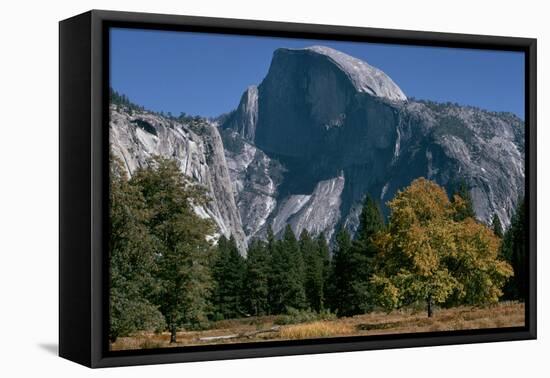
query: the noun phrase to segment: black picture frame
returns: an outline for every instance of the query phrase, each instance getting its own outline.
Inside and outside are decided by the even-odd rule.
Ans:
[[[101,367],[258,357],[473,343],[535,339],[537,334],[536,291],[536,39],[336,26],[153,14],[93,10],[60,22],[59,27],[59,187],[59,356],[90,367]],[[480,49],[520,51],[525,53],[525,72],[526,180],[525,197],[528,214],[528,296],[526,300],[526,327],[483,330],[454,331],[273,342],[189,347],[113,352],[108,351],[108,262],[106,256],[106,237],[108,230],[108,112],[109,82],[108,59],[109,43],[107,29],[112,26],[137,28],[262,36],[289,37]]]

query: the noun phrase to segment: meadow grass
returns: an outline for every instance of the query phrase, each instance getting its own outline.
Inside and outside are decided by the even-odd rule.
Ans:
[[[356,316],[325,320],[315,320],[298,324],[279,325],[281,320],[276,316],[269,316],[224,320],[212,323],[208,330],[198,331],[183,331],[177,333],[177,343],[169,344],[170,337],[169,333],[139,332],[129,337],[120,337],[111,346],[111,350],[146,349],[179,346],[252,342],[278,340],[305,339],[350,336],[360,336],[460,330],[471,329],[483,329],[524,326],[525,322],[525,308],[523,303],[513,302],[503,302],[498,304],[484,307],[473,307],[463,306],[435,311],[434,317],[428,318],[425,311],[416,311],[412,309],[406,309],[395,311],[389,313],[378,311]],[[237,335],[238,337],[216,340],[200,341],[204,337],[215,337]],[[257,331],[268,330],[275,326],[275,330],[256,334]]]

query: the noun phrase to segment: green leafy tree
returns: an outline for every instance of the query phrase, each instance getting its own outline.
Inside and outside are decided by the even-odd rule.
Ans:
[[[268,299],[269,289],[270,257],[268,252],[267,245],[264,241],[258,240],[252,240],[247,251],[245,280],[244,291],[244,296],[248,312],[255,316],[264,315],[269,312],[269,306]]]
[[[462,210],[449,201],[445,191],[432,181],[421,178],[416,180],[404,190],[399,192],[389,204],[391,212],[388,229],[377,237],[376,243],[379,249],[376,259],[376,270],[371,280],[374,294],[378,304],[388,309],[396,308],[419,301],[425,301],[428,315],[432,317],[434,305],[452,302],[474,304],[495,303],[502,294],[502,288],[507,279],[512,275],[511,267],[504,261],[498,258],[499,240],[489,228],[470,217],[457,217],[457,212]]]
[[[491,226],[491,227],[493,231],[496,236],[502,239],[503,237],[503,230],[502,225],[499,218],[497,214],[494,214],[492,219]]]
[[[443,262],[456,280],[457,284],[453,292],[446,302],[446,306],[467,305],[483,305],[489,303],[496,303],[503,294],[503,288],[508,279],[514,274],[510,265],[504,260],[500,258],[500,247],[501,241],[490,228],[472,218],[468,218],[463,221],[445,225],[445,233],[450,236],[451,241],[445,258]]]
[[[232,235],[228,241],[223,235],[218,242],[217,252],[213,269],[213,276],[215,284],[213,299],[216,313],[224,318],[235,318],[243,315],[243,290],[245,267],[245,262],[238,250],[235,239]]]
[[[503,240],[501,254],[512,267],[514,272],[514,276],[507,284],[505,288],[505,298],[524,301],[527,294],[527,286],[528,274],[526,257],[527,255],[527,231],[526,224],[527,220],[526,215],[525,202],[523,198],[519,202],[511,221],[511,225],[503,236]]]
[[[307,230],[305,229],[301,232],[299,242],[300,250],[304,260],[304,285],[307,302],[310,308],[316,311],[323,309],[324,299],[324,269],[325,269],[323,257],[318,249],[319,245],[316,241],[311,238]]]
[[[134,187],[128,184],[128,178],[121,162],[115,156],[110,155],[110,189],[109,194],[111,231],[109,235],[110,287],[110,319],[109,338],[112,343],[120,336],[127,336],[133,332],[140,330],[161,330],[165,325],[163,317],[157,307],[150,302],[150,293],[155,291],[155,286],[152,274],[154,267],[154,248],[153,241],[146,226],[150,216],[141,193]]]
[[[153,238],[155,249],[155,268],[154,277],[158,288],[154,300],[164,317],[171,334],[171,342],[176,342],[176,333],[178,328],[187,326],[192,327],[205,321],[210,305],[208,301],[212,287],[212,281],[209,268],[211,257],[211,246],[206,237],[214,230],[211,222],[196,215],[193,206],[203,205],[208,201],[202,188],[192,184],[182,174],[174,160],[157,156],[152,158],[147,166],[136,170],[129,183],[139,190],[144,199],[146,207],[150,213],[147,225]]]

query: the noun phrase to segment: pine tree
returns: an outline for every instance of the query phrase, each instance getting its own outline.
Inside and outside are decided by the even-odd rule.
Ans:
[[[384,229],[384,220],[378,204],[367,194],[365,198],[359,219],[360,221],[355,240],[353,240],[350,258],[350,262],[351,266],[349,275],[350,299],[350,303],[348,307],[348,314],[357,314],[366,312],[372,308],[372,299],[370,293],[370,281],[373,269],[372,268],[374,257],[377,252],[377,248],[374,242],[375,235]]]
[[[272,297],[272,308],[275,313],[282,313],[292,309],[303,309],[307,307],[304,285],[304,266],[298,243],[292,230],[288,224],[284,232],[282,240],[274,242],[272,261],[272,279],[271,283]]]
[[[268,314],[278,313],[276,311],[277,304],[279,300],[279,278],[278,280],[279,272],[279,268],[277,265],[280,259],[278,255],[278,249],[277,242],[270,223],[268,225],[266,235],[266,250],[269,262],[268,273]]]
[[[373,239],[384,227],[383,217],[377,204],[368,194],[364,201],[362,211],[359,217],[360,221],[355,240],[351,241],[349,234],[346,230],[340,230],[337,236],[337,245],[332,262],[332,277],[330,281],[332,286],[331,295],[331,308],[341,316],[348,316],[366,312],[372,308],[372,302],[370,284],[373,260],[378,250]]]
[[[496,236],[502,239],[503,237],[503,230],[502,225],[499,218],[497,214],[494,214],[492,219],[491,226],[491,227],[493,231]]]
[[[341,227],[336,236],[336,247],[333,253],[331,264],[331,269],[329,281],[329,298],[330,308],[340,316],[346,316],[353,313],[351,308],[353,299],[352,297],[353,289],[349,278],[351,273],[352,263],[352,242],[349,234],[346,229]]]
[[[226,266],[229,258],[229,240],[222,234],[219,238],[215,249],[211,271],[213,282],[213,288],[211,294],[211,302],[213,307],[214,319],[223,319],[227,311],[225,307],[225,295],[224,291],[225,285],[225,274]]]
[[[304,260],[304,285],[307,302],[309,307],[315,311],[319,311],[323,308],[324,298],[324,262],[320,251],[318,250],[319,244],[311,238],[307,230],[305,228],[300,235],[299,246],[300,244],[300,250]]]
[[[269,310],[268,296],[269,292],[269,280],[270,258],[268,252],[267,245],[264,241],[258,240],[253,240],[250,244],[247,252],[245,281],[244,288],[244,295],[247,311],[251,314],[256,316],[268,314]]]
[[[364,248],[367,250],[372,248],[372,237],[384,228],[384,220],[380,209],[377,203],[367,194],[365,198],[359,220],[359,227],[358,227],[355,239],[358,243],[364,244]],[[375,251],[369,250],[371,256]]]
[[[213,302],[216,314],[225,318],[235,318],[243,315],[243,290],[245,267],[245,261],[239,253],[235,240],[232,235],[228,241],[224,236],[221,236],[218,242],[218,246],[213,269],[214,289]]]
[[[193,205],[204,205],[207,201],[202,188],[192,184],[185,178],[174,160],[156,156],[152,158],[147,166],[135,171],[130,183],[140,191],[150,215],[147,225],[154,240],[155,252],[155,267],[154,278],[158,287],[153,300],[163,314],[171,335],[170,342],[176,342],[176,330],[181,327],[193,327],[207,320],[210,293],[212,286],[212,281],[209,268],[211,251],[211,246],[205,237],[214,231],[211,221],[198,217],[193,209]]]
[[[286,308],[303,309],[307,307],[304,284],[304,266],[303,257],[300,251],[298,242],[294,233],[289,225],[287,225],[281,241],[281,249],[288,262],[289,265],[287,281],[288,287],[284,304]]]
[[[322,232],[316,237],[317,249],[319,255],[323,265],[323,295],[324,299],[323,303],[323,307],[326,307],[328,285],[329,281],[330,269],[331,269],[330,264],[330,252],[329,247],[327,241],[323,232]]]
[[[470,191],[465,181],[461,181],[458,186],[452,198],[453,205],[454,209],[454,221],[462,221],[468,218],[475,218],[475,213],[471,196]]]
[[[512,266],[514,273],[514,277],[508,281],[504,289],[506,299],[511,299],[525,301],[527,293],[527,263],[526,259],[527,253],[526,212],[524,199],[521,199],[512,218],[511,225],[503,236],[503,240],[501,248],[501,254]]]

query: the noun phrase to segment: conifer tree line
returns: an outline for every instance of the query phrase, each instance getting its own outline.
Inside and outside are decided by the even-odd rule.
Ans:
[[[147,109],[143,106],[139,105],[134,102],[126,95],[118,92],[112,88],[110,88],[109,99],[111,105],[114,105],[117,111],[124,109],[132,116],[135,112],[147,112],[159,115],[166,118],[176,121],[186,123],[200,123],[203,119],[202,117],[195,115],[195,116],[187,114],[181,111],[179,115],[175,115],[170,112],[160,111],[154,111]]]
[[[217,257],[214,266],[214,279],[215,285],[213,298],[214,314],[215,319],[287,313],[290,309],[299,310],[309,310],[319,312],[327,308],[326,294],[329,271],[329,249],[323,233],[313,239],[305,229],[297,239],[291,228],[287,226],[281,239],[276,239],[269,227],[266,241],[256,239],[250,243],[246,258],[241,256],[232,237],[229,240],[222,236],[217,245]]]
[[[265,240],[250,240],[245,258],[240,254],[234,238],[219,237],[215,245],[208,236],[215,232],[213,223],[196,215],[192,207],[205,204],[208,199],[204,191],[187,180],[172,159],[153,157],[147,166],[137,169],[129,178],[118,158],[111,156],[110,179],[110,341],[139,330],[169,331],[175,343],[177,330],[205,327],[210,321],[255,316],[284,314],[293,311],[328,312],[341,316],[350,316],[378,309],[390,310],[420,303],[431,317],[436,306],[479,305],[497,302],[502,298],[522,300],[525,296],[525,209],[522,201],[508,230],[504,233],[497,215],[489,226],[477,221],[469,195],[462,187],[451,198],[434,182],[420,178],[398,193],[388,204],[390,212],[386,222],[377,202],[366,195],[354,238],[344,226],[338,230],[330,249],[324,234],[312,235],[305,230],[296,236],[289,224],[277,238],[269,225]]]

